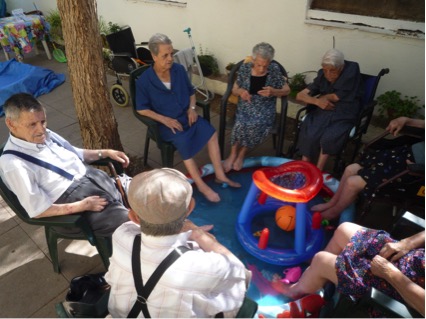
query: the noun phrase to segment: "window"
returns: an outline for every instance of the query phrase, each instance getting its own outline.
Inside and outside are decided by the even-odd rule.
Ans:
[[[402,35],[420,38],[424,38],[425,2],[420,0],[308,0],[307,23],[326,25],[347,28],[360,29],[368,31]]]

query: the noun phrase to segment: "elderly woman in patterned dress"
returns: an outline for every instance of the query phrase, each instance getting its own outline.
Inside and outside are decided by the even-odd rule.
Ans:
[[[424,231],[400,241],[393,240],[386,231],[365,228],[356,224],[346,222],[339,226],[324,251],[318,252],[314,257],[311,263],[297,283],[287,285],[281,282],[278,277],[273,279],[272,286],[285,295],[295,299],[305,295],[314,293],[323,287],[328,280],[336,285],[338,293],[351,297],[356,300],[363,296],[370,287],[374,287],[395,299],[405,302],[424,316],[425,312],[425,251],[424,247],[425,235]],[[370,313],[369,314],[377,317],[378,313]]]
[[[232,90],[232,94],[239,97],[236,115],[236,121],[232,131],[231,142],[231,152],[229,156],[222,164],[226,173],[232,169],[239,171],[243,165],[244,158],[248,150],[263,142],[270,132],[274,123],[276,111],[276,98],[289,94],[290,89],[285,79],[278,66],[271,62],[274,57],[275,50],[270,44],[262,42],[253,47],[251,61],[241,65],[237,78]]]

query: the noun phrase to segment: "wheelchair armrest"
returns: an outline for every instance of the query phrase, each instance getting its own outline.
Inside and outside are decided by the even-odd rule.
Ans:
[[[400,133],[401,135],[405,135],[415,137],[419,139],[420,140],[424,140],[425,136],[425,130],[426,129],[417,127],[409,126],[405,126],[401,129]]]
[[[408,307],[402,303],[390,297],[373,287],[362,297],[361,302],[380,308],[382,311],[389,312],[393,315],[397,317],[408,318],[418,317],[422,317],[418,312],[413,309]]]

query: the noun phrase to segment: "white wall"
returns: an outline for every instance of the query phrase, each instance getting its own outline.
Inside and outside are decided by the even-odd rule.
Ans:
[[[159,32],[167,34],[172,40],[175,48],[180,49],[191,46],[189,40],[183,30],[190,26],[197,51],[200,45],[215,55],[222,73],[227,63],[237,61],[250,54],[252,46],[262,40],[270,43],[276,48],[276,59],[284,65],[290,76],[300,72],[318,69],[323,53],[333,46],[333,36],[337,49],[343,51],[347,59],[359,62],[362,72],[376,74],[381,68],[388,67],[391,73],[383,78],[378,89],[378,94],[394,89],[410,96],[417,95],[424,103],[425,81],[425,44],[423,39],[417,39],[339,28],[305,24],[306,8],[307,0],[180,0],[188,2],[186,8],[134,0],[98,0],[98,12],[105,20],[122,25],[130,25],[137,41],[146,41],[154,33]],[[8,11],[21,6],[24,10],[34,10],[33,1],[23,0],[7,0]],[[47,12],[56,6],[56,0],[33,0],[40,10]]]

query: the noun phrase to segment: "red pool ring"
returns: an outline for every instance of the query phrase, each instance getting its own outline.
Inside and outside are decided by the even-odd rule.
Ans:
[[[253,173],[253,181],[258,188],[263,192],[268,195],[279,200],[288,202],[299,203],[309,202],[312,198],[316,196],[323,186],[323,177],[321,171],[314,165],[305,161],[291,161],[276,167],[268,167],[257,170]],[[303,175],[305,179],[304,184],[296,189],[292,189],[286,188],[272,182],[271,179],[288,173],[299,173]]]

